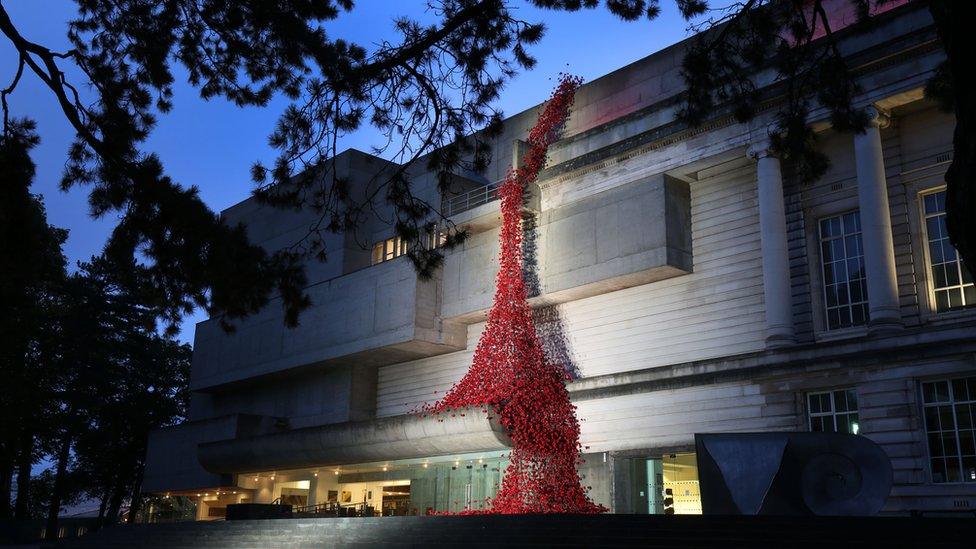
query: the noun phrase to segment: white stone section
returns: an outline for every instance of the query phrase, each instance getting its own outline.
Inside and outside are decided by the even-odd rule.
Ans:
[[[887,117],[876,108],[869,107],[870,122],[864,133],[854,134],[854,144],[859,203],[870,313],[870,329],[875,331],[902,327],[902,322],[899,307],[897,277],[893,247],[892,228],[880,132],[880,128],[887,125]]]
[[[764,140],[751,146],[747,155],[757,161],[758,199],[759,216],[763,262],[763,271],[766,326],[766,340],[768,348],[794,344],[795,340],[792,312],[792,303],[790,273],[787,240],[787,232],[780,160],[772,153],[768,140]]]

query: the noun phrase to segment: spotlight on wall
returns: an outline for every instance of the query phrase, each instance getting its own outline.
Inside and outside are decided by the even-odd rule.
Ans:
[[[201,494],[199,493],[195,495],[198,497],[201,497]]]
[[[340,473],[338,469],[334,471],[335,476],[336,475],[339,475]]]
[[[479,464],[483,463],[483,459],[479,458],[478,461]]]
[[[383,472],[384,472],[388,471],[388,467],[387,466],[383,466],[382,468]]]
[[[318,477],[318,472],[314,472],[313,475],[314,477]]]
[[[271,477],[270,475],[270,480],[274,481],[275,480],[275,476],[273,474]]]
[[[426,463],[423,463],[423,468],[428,468],[428,463],[424,462]]]
[[[255,482],[258,482],[259,478],[260,477],[255,476],[254,479]]]

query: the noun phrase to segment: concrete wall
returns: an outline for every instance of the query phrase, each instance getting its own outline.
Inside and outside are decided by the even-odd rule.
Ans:
[[[197,460],[196,445],[201,442],[235,437],[238,430],[238,419],[232,416],[186,423],[153,431],[148,439],[145,474],[142,487],[144,492],[159,492],[218,487],[227,484],[222,476],[205,471]]]
[[[659,174],[622,185],[540,213],[536,228],[527,231],[527,249],[538,250],[526,256],[526,265],[540,285],[538,301],[549,304],[570,301],[685,274],[692,270],[692,261],[689,195],[687,183]],[[443,298],[440,313],[446,318],[456,318],[468,322],[482,319],[491,303],[498,266],[498,237],[500,228],[473,235],[462,247],[447,254],[443,269]]]
[[[190,419],[213,417],[235,413],[244,413],[288,419],[288,425],[293,428],[348,421],[362,421],[375,416],[376,367],[347,365],[317,369],[299,377],[288,377],[268,380],[262,383],[238,386],[231,390],[212,393],[197,393],[191,401]]]
[[[197,326],[191,380],[191,386],[197,390],[237,381],[346,358],[349,363],[369,364],[388,363],[456,349],[464,329],[442,324],[434,315],[438,279],[418,281],[413,265],[404,257],[311,286],[307,290],[313,304],[301,317],[299,326],[290,329],[284,325],[283,314],[277,298],[265,309],[242,323],[234,333],[225,333],[215,321],[207,321]],[[352,360],[355,354],[370,350],[369,355]]]
[[[764,348],[764,312],[754,168],[743,159],[737,165],[717,173],[704,172],[705,178],[690,185],[692,242],[694,273],[566,303],[559,306],[556,321],[567,336],[565,350],[584,377],[754,351]],[[469,326],[466,351],[379,368],[377,416],[400,414],[440,395],[465,373],[481,329],[481,324]]]

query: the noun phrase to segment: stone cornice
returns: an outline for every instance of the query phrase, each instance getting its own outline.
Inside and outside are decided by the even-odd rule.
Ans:
[[[571,383],[568,387],[574,402],[690,386],[774,377],[811,367],[845,367],[894,365],[913,360],[955,356],[967,357],[976,363],[976,320],[939,327],[928,326],[906,330],[898,334],[885,337],[859,337],[834,341],[809,343],[730,357],[723,357],[585,378]]]
[[[725,104],[716,109],[716,115],[696,128],[677,120],[656,127],[625,139],[547,167],[539,175],[540,187],[545,188],[590,172],[606,168],[615,164],[714,130],[720,129],[738,123],[732,113],[732,105]],[[915,31],[905,34],[850,55],[847,59],[853,74],[859,77],[941,49],[934,27],[930,25]],[[618,125],[642,118],[678,105],[682,94],[678,93],[639,110],[558,142],[556,147],[560,148],[608,131]],[[782,103],[784,86],[782,82],[777,82],[761,90],[761,102],[757,112],[769,111]]]

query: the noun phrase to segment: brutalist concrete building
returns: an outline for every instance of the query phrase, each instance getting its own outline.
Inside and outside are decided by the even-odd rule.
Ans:
[[[863,89],[856,102],[874,117],[865,134],[836,133],[821,113],[812,118],[832,168],[818,183],[801,185],[768,149],[775,99],[748,125],[719,108],[701,128],[688,128],[674,120],[684,82],[679,74],[683,42],[582,86],[562,139],[554,145],[535,189],[532,270],[538,280],[538,295],[532,298],[546,350],[579,374],[569,389],[581,420],[585,462],[580,471],[593,499],[620,513],[662,513],[662,490],[670,489],[674,513],[701,512],[694,433],[789,431],[840,431],[867,437],[882,447],[893,465],[893,486],[884,513],[976,508],[976,308],[976,286],[946,236],[943,175],[951,159],[953,119],[923,97],[923,88],[943,54],[927,10],[910,3],[882,13],[870,31],[844,30],[841,46]],[[432,280],[419,280],[391,226],[379,214],[353,234],[330,235],[328,262],[309,262],[309,294],[314,302],[296,329],[285,328],[279,302],[225,333],[214,318],[197,325],[192,374],[192,401],[188,422],[152,433],[143,491],[190,498],[198,519],[221,517],[229,503],[283,501],[300,507],[324,505],[396,515],[479,508],[503,475],[509,441],[503,429],[479,413],[438,420],[411,413],[444,392],[467,370],[493,294],[500,218],[496,191],[539,112],[533,108],[507,119],[486,174],[457,174],[454,191],[440,196],[433,173],[412,173],[415,190],[472,235],[461,247],[451,250]],[[247,200],[223,212],[228,221],[245,223],[251,238],[272,250],[289,245],[306,232],[313,213],[278,210]],[[363,194],[389,162],[351,149],[337,157],[336,168]]]

